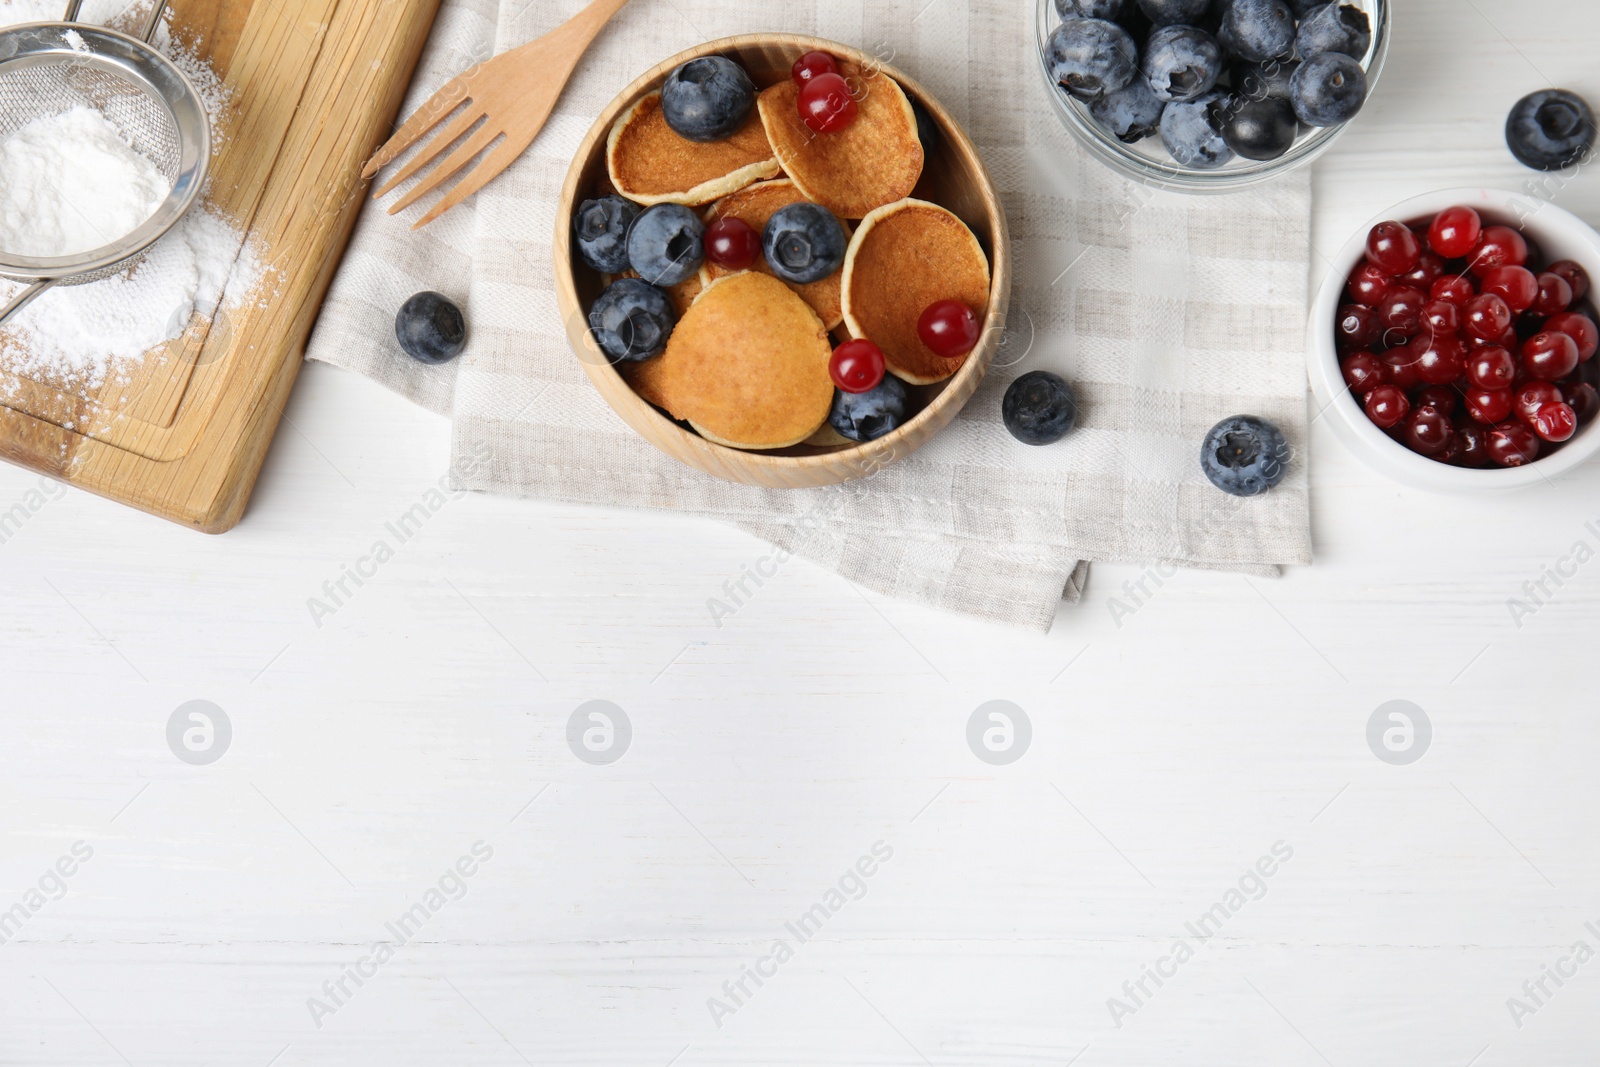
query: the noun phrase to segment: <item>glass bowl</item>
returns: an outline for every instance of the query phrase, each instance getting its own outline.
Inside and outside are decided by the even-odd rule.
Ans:
[[[1153,186],[1184,192],[1229,191],[1265,181],[1310,162],[1329,148],[1346,126],[1305,129],[1287,153],[1275,160],[1257,161],[1236,157],[1222,167],[1207,170],[1184,166],[1171,159],[1158,135],[1127,145],[1099,125],[1092,117],[1086,104],[1061,89],[1051,78],[1046,54],[1051,33],[1059,22],[1053,0],[1037,0],[1036,47],[1041,75],[1057,116],[1074,138],[1099,160],[1128,177]],[[1389,46],[1390,0],[1341,0],[1366,12],[1373,25],[1372,44],[1362,62],[1367,73],[1369,105],[1381,73]]]

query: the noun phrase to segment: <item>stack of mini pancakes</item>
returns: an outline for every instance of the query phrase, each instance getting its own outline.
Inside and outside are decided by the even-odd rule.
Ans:
[[[613,192],[643,205],[674,203],[703,208],[704,222],[737,217],[759,233],[773,214],[788,204],[810,200],[838,216],[851,239],[841,269],[806,285],[782,281],[760,256],[749,270],[734,272],[706,260],[697,275],[666,289],[679,318],[662,356],[617,367],[640,396],[716,443],[744,449],[775,449],[803,443],[827,446],[852,445],[826,425],[835,390],[828,369],[834,342],[863,337],[882,349],[888,372],[913,385],[934,384],[956,373],[967,357],[942,357],[923,344],[917,328],[922,311],[939,300],[958,299],[983,320],[990,283],[988,259],[974,234],[957,216],[937,204],[910,197],[923,172],[924,153],[912,104],[900,86],[884,72],[842,60],[838,64],[859,106],[856,120],[840,132],[815,133],[800,120],[795,82],[786,79],[761,91],[749,119],[726,140],[690,142],[668,127],[657,91],[646,95],[620,116],[609,133],[606,158],[610,189],[596,189],[592,196]]]

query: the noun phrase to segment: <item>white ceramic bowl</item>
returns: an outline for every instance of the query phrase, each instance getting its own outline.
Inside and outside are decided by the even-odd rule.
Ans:
[[[1566,258],[1580,263],[1595,281],[1600,281],[1600,234],[1573,214],[1537,197],[1494,189],[1466,188],[1429,193],[1409,199],[1380,213],[1355,232],[1336,256],[1313,302],[1307,329],[1308,374],[1317,406],[1342,442],[1375,469],[1408,486],[1429,491],[1468,493],[1509,490],[1545,482],[1578,466],[1600,451],[1600,419],[1592,420],[1559,450],[1524,467],[1471,469],[1448,465],[1410,451],[1371,423],[1341,376],[1333,328],[1349,275],[1364,255],[1366,236],[1373,225],[1391,219],[1413,224],[1457,203],[1474,207],[1487,224],[1503,224],[1522,231],[1546,264]],[[1600,297],[1593,289],[1585,300],[1592,303]]]

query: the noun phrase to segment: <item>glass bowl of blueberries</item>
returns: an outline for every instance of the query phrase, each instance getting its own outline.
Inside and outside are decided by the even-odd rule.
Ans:
[[[1264,181],[1317,158],[1358,114],[1375,87],[1387,53],[1390,24],[1389,0],[1037,0],[1037,43],[1040,64],[1056,114],[1074,137],[1102,162],[1145,184],[1181,191],[1226,191]]]

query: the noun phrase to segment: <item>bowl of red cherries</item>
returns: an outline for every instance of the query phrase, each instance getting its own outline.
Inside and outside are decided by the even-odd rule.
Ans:
[[[1591,278],[1600,278],[1600,235],[1576,216],[1536,197],[1488,189],[1463,189],[1423,195],[1396,206],[1353,236],[1334,262],[1313,306],[1308,329],[1308,367],[1314,394],[1340,437],[1373,465],[1413,487],[1445,491],[1507,489],[1541,483],[1571,469],[1600,450],[1600,359],[1595,359],[1600,340]]]

